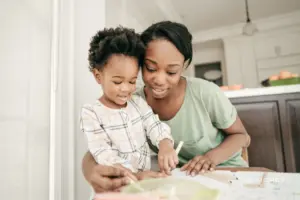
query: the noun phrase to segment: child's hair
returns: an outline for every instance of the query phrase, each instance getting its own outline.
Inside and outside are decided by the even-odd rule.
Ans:
[[[143,65],[144,54],[145,52],[145,47],[143,43],[140,38],[140,35],[135,32],[134,29],[129,29],[121,26],[116,28],[111,28],[98,31],[95,36],[92,37],[90,44],[88,60],[89,60],[89,68],[91,71],[95,68],[101,70],[108,60],[113,54],[122,54],[128,56],[134,57],[138,60],[139,66]]]

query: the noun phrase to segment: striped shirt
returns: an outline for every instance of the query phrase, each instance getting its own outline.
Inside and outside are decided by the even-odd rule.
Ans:
[[[110,165],[119,164],[135,172],[140,171],[149,170],[151,166],[150,151],[147,141],[147,137],[157,148],[160,141],[165,138],[169,139],[173,142],[169,126],[159,120],[158,116],[154,114],[152,110],[141,96],[133,95],[131,99],[127,103],[127,107],[120,109],[116,109],[108,108],[99,101],[92,105],[91,104],[87,104],[82,107],[81,114],[80,127],[86,137],[89,150],[94,157],[97,163],[105,165]]]

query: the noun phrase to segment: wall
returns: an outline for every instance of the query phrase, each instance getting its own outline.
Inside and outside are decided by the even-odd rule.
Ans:
[[[279,31],[275,31],[261,35],[257,35],[254,39],[254,51],[257,69],[258,71],[258,77],[259,81],[263,80],[269,77],[269,76],[277,74],[281,71],[289,71],[300,75],[300,25],[293,28],[285,30]]]
[[[227,66],[228,84],[242,84],[246,87],[259,87],[261,86],[260,82],[268,78],[269,76],[277,74],[281,71],[286,70],[291,72],[300,74],[300,49],[299,45],[300,37],[300,26],[295,26],[291,27],[257,33],[253,36],[239,36],[224,38],[225,61]]]
[[[252,88],[261,86],[260,82],[265,79],[274,74],[278,74],[280,71],[285,70],[300,74],[300,56],[299,52],[300,30],[300,11],[272,17],[266,19],[262,19],[255,22],[259,31],[254,36],[246,36],[242,35],[242,30],[243,24],[239,24],[231,26],[218,28],[197,33],[193,33],[194,39],[194,44],[198,45],[206,43],[210,41],[222,40],[224,45],[224,59],[227,77],[227,81],[229,85],[236,84],[242,84],[246,87]],[[217,53],[207,48],[204,52],[196,53],[196,59],[205,56],[208,58],[203,59],[211,60],[212,57],[217,58]]]
[[[214,41],[210,41],[202,43],[194,44],[193,47],[193,59],[192,64],[188,70],[189,72],[188,76],[195,76],[195,65],[200,64],[210,63],[217,62],[221,62],[221,66],[224,79],[224,84],[228,83],[227,82],[226,67],[224,55],[224,51],[223,42],[220,40],[212,40]]]
[[[74,23],[75,21],[74,30],[74,67],[75,69],[74,74],[75,86],[74,90],[75,94],[75,103],[74,107],[75,111],[74,115],[76,140],[75,145],[75,197],[77,200],[88,199],[91,192],[92,191],[88,184],[84,178],[81,169],[82,159],[87,150],[86,142],[83,134],[79,129],[79,114],[81,106],[86,103],[92,103],[101,96],[102,92],[101,87],[96,82],[88,69],[88,63],[87,58],[90,39],[97,31],[106,27],[115,27],[119,25],[127,26],[131,28],[136,28],[138,32],[144,29],[139,22],[138,18],[133,15],[134,9],[127,1],[121,0],[92,0],[84,1],[76,0],[75,2]],[[96,18],[98,23],[93,22]],[[91,21],[94,23],[87,23]]]
[[[1,199],[18,199],[31,200],[48,199],[48,180],[49,138],[50,82],[50,58],[51,50],[50,46],[51,36],[51,0],[46,0],[42,2],[31,0],[24,1],[10,0],[10,1],[0,1],[0,22],[1,26],[0,37],[0,89],[1,93],[0,106],[0,151],[1,163],[0,167],[1,179],[0,193]]]
[[[101,91],[99,86],[94,79],[88,68],[88,61],[87,61],[90,38],[99,30],[105,28],[105,15],[106,11],[105,6],[105,0],[88,0],[86,1],[76,0],[74,8],[74,23],[75,21],[74,30],[74,64],[75,72],[74,70],[75,90],[75,111],[74,115],[75,125],[75,138],[76,136],[75,150],[75,199],[79,200],[88,199],[91,189],[83,177],[81,167],[82,159],[87,149],[84,136],[79,128],[79,115],[81,106],[86,103],[93,103],[99,96]],[[97,23],[95,23],[95,19],[97,19]]]

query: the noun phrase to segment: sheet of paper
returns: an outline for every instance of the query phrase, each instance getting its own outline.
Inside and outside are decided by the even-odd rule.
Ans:
[[[218,189],[222,192],[219,200],[239,199],[248,200],[255,200],[259,199],[264,200],[300,200],[300,174],[293,173],[253,172],[244,171],[240,172],[233,172],[220,170],[218,171],[210,172],[206,174],[198,175],[194,177],[187,176],[185,172],[181,172],[178,168],[172,171],[172,176],[176,177],[185,178],[191,179],[199,182],[206,186],[211,188]]]
[[[172,176],[177,177],[191,179],[199,182],[206,186],[214,189],[218,189],[222,190],[228,188],[229,186],[229,184],[224,181],[219,181],[215,179],[208,176],[204,176],[200,175],[194,176],[194,177],[186,175],[186,172],[179,171],[181,170],[179,169],[174,169],[172,172]],[[232,173],[229,171],[225,171],[221,173],[224,175],[227,176]],[[210,172],[210,173],[215,175],[220,173],[217,171],[213,172]],[[222,180],[222,177],[221,178]]]

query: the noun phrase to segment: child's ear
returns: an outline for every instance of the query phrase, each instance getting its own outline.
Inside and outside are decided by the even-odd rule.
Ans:
[[[94,68],[92,71],[93,74],[95,79],[99,85],[100,83],[101,85],[101,73],[98,69]]]

